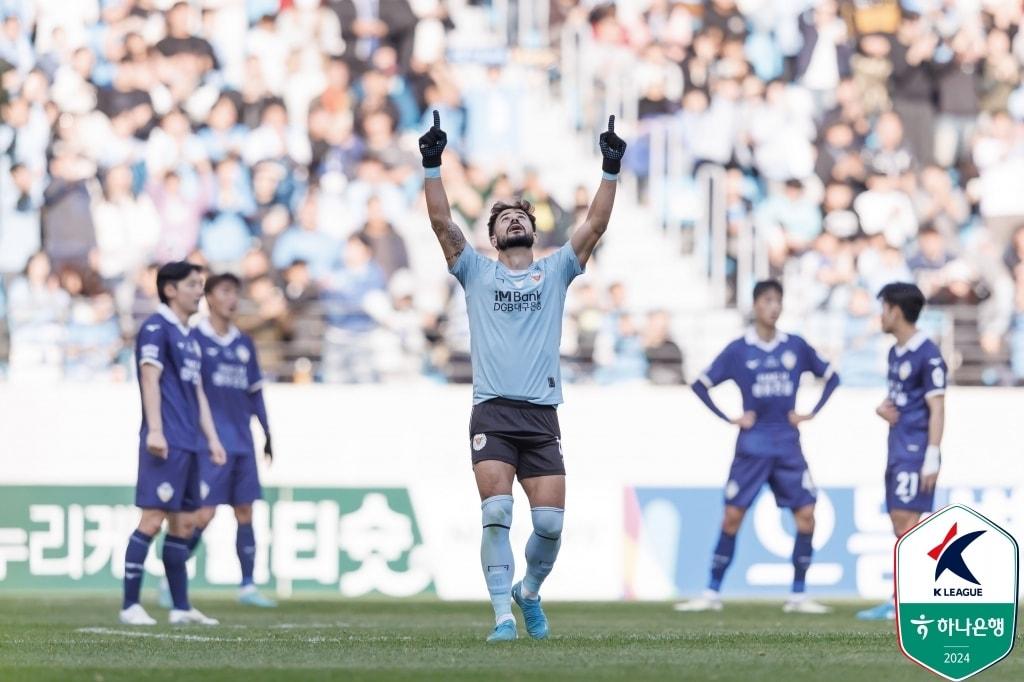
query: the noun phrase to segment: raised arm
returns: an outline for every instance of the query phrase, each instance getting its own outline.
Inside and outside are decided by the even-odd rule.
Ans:
[[[440,168],[442,155],[447,141],[446,133],[441,129],[439,113],[434,109],[433,114],[434,125],[419,139],[419,147],[425,172],[425,180],[424,189],[428,212],[432,228],[440,244],[449,268],[453,267],[466,245],[466,241],[461,229],[453,222],[449,202],[441,178]]]
[[[573,234],[570,241],[573,249],[581,266],[585,266],[597,243],[607,228],[615,198],[617,181],[621,166],[621,161],[626,149],[626,143],[614,133],[614,115],[609,116],[608,128],[600,137],[600,146],[603,158],[603,169],[602,180],[588,211],[586,219]]]

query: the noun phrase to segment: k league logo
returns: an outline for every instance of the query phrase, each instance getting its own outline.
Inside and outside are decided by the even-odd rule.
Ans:
[[[895,552],[895,584],[898,641],[903,653],[914,662],[944,678],[957,681],[966,679],[999,662],[1009,654],[1013,646],[1016,629],[1019,571],[1019,550],[1015,539],[992,521],[966,506],[957,504],[944,508],[921,522],[898,541]]]

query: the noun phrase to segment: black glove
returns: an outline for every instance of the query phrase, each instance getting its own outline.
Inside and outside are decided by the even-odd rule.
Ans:
[[[419,139],[419,148],[422,158],[422,163],[423,167],[428,168],[439,167],[441,164],[441,157],[447,142],[447,135],[440,127],[440,119],[438,111],[434,109],[433,114],[434,125],[423,135]]]
[[[615,116],[611,115],[609,118],[607,131],[602,133],[599,138],[599,144],[603,159],[602,167],[603,171],[612,174],[618,174],[621,169],[621,160],[625,153],[627,146],[625,142],[615,134],[614,129]]]
[[[273,463],[273,452],[272,447],[271,438],[269,434],[267,434],[264,449],[264,453],[269,463]]]

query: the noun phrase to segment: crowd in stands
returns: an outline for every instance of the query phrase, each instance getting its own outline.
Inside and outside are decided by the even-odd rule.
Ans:
[[[704,163],[726,168],[727,226],[731,239],[756,228],[773,272],[785,280],[791,312],[844,314],[843,370],[871,385],[880,381],[875,292],[887,281],[916,279],[934,306],[963,305],[976,312],[978,344],[990,362],[1006,366],[990,383],[1024,380],[1024,115],[1022,7],[1011,0],[651,0],[611,3],[550,0],[542,44],[552,46],[544,60],[516,48],[522,33],[504,24],[501,53],[467,65],[450,58],[449,39],[469,12],[495,19],[490,3],[416,0],[0,0],[0,362],[8,375],[124,379],[131,376],[131,344],[137,322],[155,307],[154,267],[183,257],[240,275],[245,286],[241,328],[255,337],[270,377],[286,381],[364,382],[417,377],[463,382],[468,376],[468,331],[461,291],[447,273],[422,211],[422,175],[414,142],[437,108],[450,138],[444,178],[457,220],[478,234],[491,202],[520,194],[535,204],[540,252],[561,244],[586,212],[587,190],[556,198],[538,171],[520,164],[522,82],[516,68],[545,70],[558,93],[560,34],[571,29],[585,33],[597,88],[583,110],[604,113],[602,77],[624,68],[637,89],[635,136],[624,163],[647,201],[651,129],[662,124],[680,126],[685,178],[673,191],[694,193],[693,174]],[[628,282],[583,282],[568,303],[564,345],[567,379],[605,383],[635,380],[683,382],[683,357],[667,311],[623,308]],[[676,217],[685,229],[696,217],[684,209]]]

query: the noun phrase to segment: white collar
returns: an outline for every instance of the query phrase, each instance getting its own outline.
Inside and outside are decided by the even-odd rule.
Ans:
[[[226,335],[223,336],[219,335],[210,322],[208,317],[204,317],[200,321],[197,327],[200,332],[223,347],[227,347],[232,343],[240,336],[240,332],[236,326],[231,325]]]
[[[190,331],[187,325],[182,324],[180,320],[167,304],[161,303],[157,309],[157,313],[169,322],[175,325],[183,335],[188,335]]]
[[[916,351],[929,337],[924,331],[918,330],[907,342],[904,346],[897,345],[895,348],[896,355],[901,356],[910,351]]]
[[[776,334],[772,340],[767,342],[761,339],[754,328],[749,328],[744,337],[747,344],[755,346],[766,352],[772,352],[780,344],[788,340],[788,335],[776,329]]]

